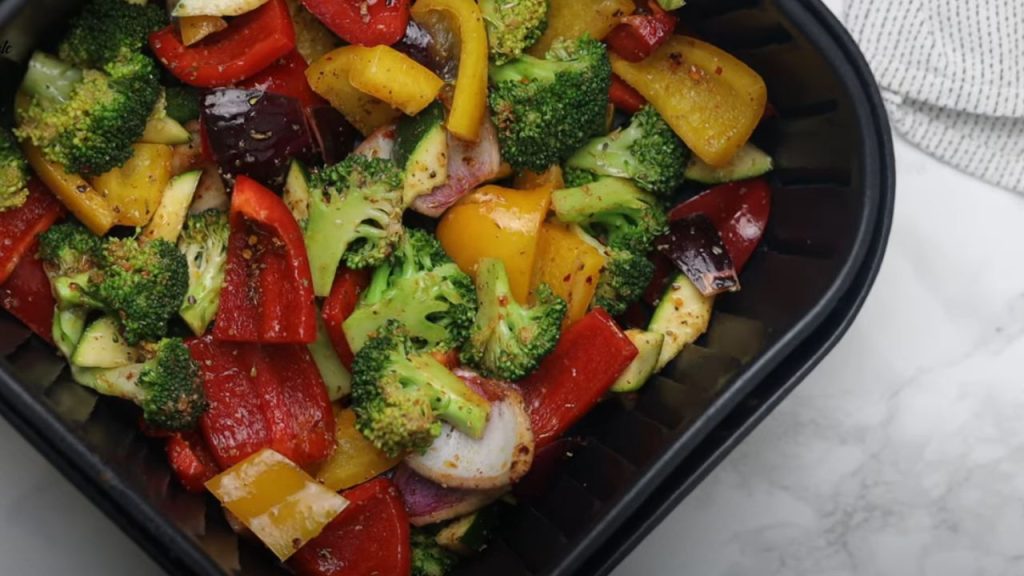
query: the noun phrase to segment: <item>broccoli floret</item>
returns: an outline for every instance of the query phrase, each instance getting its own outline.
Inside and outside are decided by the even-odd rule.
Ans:
[[[547,27],[548,0],[480,0],[479,6],[486,25],[491,58],[497,64],[503,64],[509,60],[518,57],[541,37]]]
[[[12,133],[4,128],[0,128],[0,211],[19,207],[24,203],[28,196],[27,186],[29,175],[28,165]]]
[[[389,160],[351,155],[346,160],[312,174],[309,214],[304,236],[311,268],[314,290],[317,296],[327,296],[339,265],[343,259],[348,267],[357,269],[376,266],[387,261],[402,236],[403,191],[401,171]]]
[[[55,226],[40,236],[40,256],[45,261],[58,306],[65,307],[77,306],[100,310],[113,316],[120,322],[126,342],[133,345],[143,341],[157,341],[166,334],[168,320],[178,312],[188,289],[189,271],[185,257],[174,244],[160,239],[143,244],[136,239],[96,238],[78,224],[67,223]]]
[[[137,4],[124,0],[91,0],[71,23],[69,32],[57,51],[61,59],[78,67],[95,68],[138,52],[146,45],[149,34],[167,24],[167,15],[159,6],[152,4]]]
[[[559,220],[572,224],[578,224],[591,235],[603,240],[606,245],[635,253],[645,254],[650,248],[655,238],[667,231],[667,218],[656,197],[641,190],[626,179],[602,177],[591,183],[578,187],[554,191],[552,198],[552,206]]]
[[[521,379],[534,371],[542,359],[553,350],[560,337],[561,325],[567,310],[565,301],[552,293],[547,285],[541,285],[535,292],[536,303],[531,307],[522,306],[512,296],[503,261],[488,258],[480,261],[477,272],[477,290],[480,306],[469,340],[462,350],[461,360],[487,376],[512,381]]]
[[[592,303],[592,307],[599,307],[614,315],[623,314],[630,305],[641,297],[653,278],[655,266],[644,254],[637,254],[624,249],[606,248],[604,252],[607,259],[599,278]]]
[[[100,174],[125,163],[133,153],[132,145],[141,135],[161,93],[155,63],[139,53],[104,64],[102,69],[80,69],[44,53],[36,52],[31,59],[20,90],[29,97],[29,104],[19,115],[19,124],[15,131],[19,138],[31,140],[48,160],[62,165],[70,172],[87,176]]]
[[[181,317],[196,335],[203,335],[216,314],[225,273],[228,240],[230,229],[227,214],[222,211],[212,209],[188,217],[177,242],[178,249],[184,254],[187,263],[189,276],[189,287],[179,312]]]
[[[183,430],[192,428],[207,407],[198,366],[180,338],[165,338],[155,343],[143,346],[142,350],[148,359],[142,363],[107,369],[81,368],[73,369],[73,376],[78,383],[93,389],[101,394],[129,400],[140,406],[147,422],[161,429],[170,430]]]
[[[446,576],[455,566],[458,562],[458,557],[438,544],[433,535],[422,529],[413,529],[410,536],[411,540],[412,564],[412,576]]]
[[[468,337],[476,311],[476,298],[472,281],[447,255],[436,238],[432,234],[419,230],[408,230],[391,260],[375,269],[369,286],[363,293],[355,310],[346,320],[343,326],[346,338],[353,351],[358,351],[387,319],[396,319],[402,323],[418,350],[448,350],[460,346]]]
[[[515,168],[539,172],[566,159],[591,137],[604,132],[611,69],[604,44],[585,36],[572,43],[559,43],[542,59],[524,55],[503,65],[490,67],[490,79],[493,85],[489,98],[493,119],[497,128],[502,157]]]
[[[599,177],[595,174],[587,170],[566,166],[563,170],[563,180],[566,188],[574,188],[583,186],[595,182]]]
[[[689,151],[678,137],[652,106],[646,106],[633,116],[627,128],[617,130],[606,136],[593,139],[567,160],[566,167],[585,170],[601,175],[632,179],[641,189],[660,195],[668,194],[682,184]]]
[[[167,116],[182,124],[199,118],[200,110],[200,96],[198,91],[194,88],[190,86],[170,86],[165,89],[165,97],[166,101],[165,108]]]
[[[471,437],[478,438],[482,435],[489,413],[489,404],[429,353],[415,351],[415,346],[401,324],[393,320],[386,323],[354,357],[352,403],[356,416],[356,427],[364,436],[385,453],[394,456],[415,451],[423,451],[440,435],[443,420]]]

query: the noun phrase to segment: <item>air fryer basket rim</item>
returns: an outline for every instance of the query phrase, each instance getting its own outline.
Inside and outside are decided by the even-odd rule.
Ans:
[[[718,398],[692,426],[707,431],[700,435],[683,435],[610,509],[593,530],[571,543],[570,550],[549,573],[570,574],[585,563],[656,489],[667,490],[662,483],[713,427],[733,410],[736,404],[764,380],[774,376],[773,369],[799,349],[806,354],[806,360],[787,377],[787,384],[702,468],[701,477],[791,390],[839,339],[865,298],[880,264],[891,221],[895,175],[890,132],[876,84],[860,52],[840,24],[818,0],[775,0],[775,4],[833,66],[852,103],[857,125],[864,134],[862,145],[865,202],[852,252],[821,299],[800,321],[744,368],[727,395]],[[190,538],[137,495],[46,408],[21,387],[7,371],[0,368],[0,414],[4,415],[36,448],[164,568],[173,573],[221,574],[220,568]],[[603,552],[612,551],[602,571],[610,570],[640,539],[634,536],[623,545],[605,546]],[[821,344],[806,341],[830,315],[842,317]],[[27,0],[8,0],[0,5],[0,24],[28,4]],[[667,503],[648,515],[641,528],[645,535],[671,508]],[[847,309],[832,312],[842,298]],[[690,487],[700,479],[696,476],[687,481]],[[675,505],[685,492],[673,495]]]

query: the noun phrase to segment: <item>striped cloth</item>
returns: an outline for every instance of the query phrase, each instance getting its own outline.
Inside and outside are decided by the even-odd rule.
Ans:
[[[845,21],[867,58],[881,86],[894,129],[927,152],[964,171],[997,185],[1024,192],[1024,0],[848,0]]]

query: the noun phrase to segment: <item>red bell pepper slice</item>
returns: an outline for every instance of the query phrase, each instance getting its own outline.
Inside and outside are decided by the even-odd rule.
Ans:
[[[43,339],[52,344],[52,329],[55,301],[51,291],[50,284],[42,263],[36,256],[36,244],[32,243],[7,279],[0,287],[0,305]]]
[[[219,473],[220,469],[206,444],[202,435],[195,431],[169,435],[165,447],[170,466],[178,480],[187,491],[197,493],[205,491],[205,483]]]
[[[409,519],[402,504],[401,495],[389,479],[379,477],[341,493],[350,503],[316,538],[311,540],[287,561],[298,576],[357,576],[410,574],[412,555],[409,543]]]
[[[647,0],[647,14],[637,13],[624,18],[604,39],[611,50],[624,59],[631,62],[640,62],[656,51],[658,47],[674,33],[678,22],[676,16],[662,9],[655,0]]]
[[[404,37],[410,18],[410,8],[411,0],[302,0],[302,4],[327,27],[348,43],[369,46],[395,44]]]
[[[610,101],[615,107],[629,113],[636,113],[647,103],[646,99],[637,91],[618,76],[613,74],[609,94]]]
[[[260,398],[251,374],[252,366],[246,366],[244,356],[247,348],[252,346],[215,341],[209,334],[201,338],[188,340],[187,344],[191,354],[200,367],[208,408],[200,420],[200,429],[215,460],[223,468],[228,468],[255,452],[270,445],[270,430],[260,404]]]
[[[343,330],[343,323],[352,314],[355,309],[362,291],[369,285],[370,275],[368,270],[359,270],[341,269],[337,274],[330,293],[323,303],[321,314],[330,339],[335,350],[343,364],[351,371],[354,356]]]
[[[328,104],[325,100],[312,90],[305,75],[308,63],[297,51],[293,50],[251,78],[239,83],[239,87],[256,89],[297,99],[307,108]]]
[[[175,25],[170,25],[150,35],[149,45],[159,60],[175,77],[188,84],[201,87],[217,87],[230,85],[253,76],[295,48],[296,38],[286,0],[270,0],[258,8],[232,20],[227,29],[191,46],[185,46]]]
[[[730,183],[714,187],[674,207],[668,214],[670,222],[696,214],[704,214],[717,228],[737,272],[741,271],[763,236],[769,218],[771,199],[771,190],[764,178]]]
[[[595,309],[567,329],[563,334],[554,351],[545,358],[535,372],[520,383],[523,397],[529,412],[537,449],[556,439],[596,404],[638,353],[637,349],[609,315],[603,309]]]
[[[262,343],[312,343],[316,336],[316,310],[307,254],[300,228],[281,198],[255,181],[245,176],[238,176],[235,183],[230,212],[230,234],[224,284],[213,334],[219,340]]]
[[[0,211],[0,274],[0,284],[9,277],[28,248],[35,242],[37,236],[49,228],[64,212],[61,202],[33,177],[28,183],[29,193],[24,203],[16,208]]]

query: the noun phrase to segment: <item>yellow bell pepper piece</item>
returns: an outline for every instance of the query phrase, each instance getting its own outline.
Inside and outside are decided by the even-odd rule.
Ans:
[[[408,56],[388,46],[381,45],[362,49],[363,57],[349,72],[349,80],[353,87],[382,101],[387,103],[409,115],[415,115],[435,100],[444,83],[437,75]]]
[[[134,226],[143,226],[149,222],[160,203],[163,192],[170,180],[173,151],[171,146],[159,144],[138,144],[133,145],[134,153],[125,164],[91,179],[92,186],[106,198],[107,203],[115,214],[115,223],[119,225]]]
[[[206,486],[222,505],[247,527],[282,561],[288,558],[304,544],[317,536],[330,521],[348,505],[348,500],[317,482],[290,460],[270,449],[262,449],[207,482]]]
[[[189,46],[196,43],[210,35],[225,29],[229,26],[225,19],[218,16],[185,16],[178,19],[179,28],[183,44]]]
[[[537,57],[543,57],[555,41],[561,38],[575,39],[587,34],[596,39],[601,40],[621,21],[622,17],[632,14],[636,10],[633,0],[550,0],[548,15],[548,25],[544,33],[528,52]]]
[[[350,72],[367,58],[367,48],[353,45],[341,47],[329,52],[314,62],[307,68],[306,77],[312,89],[325,99],[345,116],[363,135],[367,136],[380,127],[392,122],[401,116],[401,112],[375,97],[365,93],[354,87],[350,81]]]
[[[356,417],[353,409],[335,410],[336,424],[336,447],[329,459],[322,465],[316,475],[319,481],[333,491],[339,491],[362,483],[394,467],[401,461],[401,457],[390,458],[371,443],[355,428]]]
[[[104,235],[115,224],[115,214],[107,202],[103,194],[92,187],[80,176],[66,172],[62,166],[46,159],[38,148],[26,140],[22,142],[22,148],[29,163],[40,179],[93,234]]]
[[[532,285],[534,289],[541,284],[547,284],[554,293],[566,301],[568,308],[565,320],[567,326],[582,318],[587,312],[594,296],[600,275],[606,263],[606,258],[598,248],[592,245],[583,238],[576,228],[556,221],[549,221],[544,224],[541,230],[537,252]]]
[[[527,302],[540,229],[548,212],[552,188],[548,186],[527,190],[517,190],[490,185],[476,190],[447,211],[437,226],[437,237],[448,254],[464,272],[474,277],[478,262],[484,258],[496,258],[502,260],[505,266],[513,296],[521,303]]]
[[[421,21],[430,12],[439,11],[448,16],[458,32],[460,46],[459,63],[453,99],[447,123],[447,129],[458,138],[469,141],[477,141],[487,106],[488,44],[484,22],[479,8],[474,0],[419,0],[412,5],[411,14],[414,20]]]
[[[744,63],[718,48],[694,38],[675,36],[666,41],[655,53],[641,62],[631,63],[611,53],[613,71],[644,96],[695,154],[707,164],[718,167],[725,166],[747,141],[762,117],[767,100],[767,90],[763,79]]]
[[[517,189],[530,189],[545,186],[549,186],[554,190],[565,188],[562,168],[556,164],[544,171],[539,173],[526,170],[519,172],[516,176],[514,184]]]

